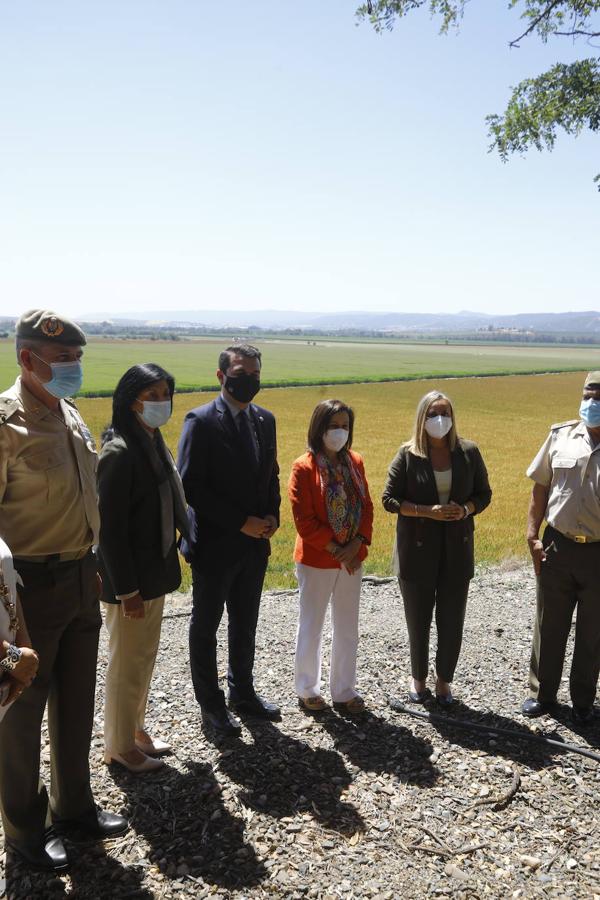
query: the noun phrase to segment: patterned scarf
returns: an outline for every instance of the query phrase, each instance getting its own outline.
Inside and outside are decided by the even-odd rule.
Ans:
[[[339,455],[339,465],[335,468],[323,452],[317,454],[316,460],[321,480],[321,487],[327,511],[328,521],[334,533],[337,542],[343,546],[356,536],[362,516],[363,502],[366,493],[364,482],[356,466],[347,452],[342,450]]]

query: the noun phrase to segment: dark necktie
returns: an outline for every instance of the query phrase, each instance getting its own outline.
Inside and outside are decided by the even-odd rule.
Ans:
[[[240,435],[245,452],[249,462],[255,471],[258,467],[258,463],[256,443],[251,431],[252,426],[249,420],[249,415],[245,412],[240,412],[237,417],[239,425],[238,426]]]

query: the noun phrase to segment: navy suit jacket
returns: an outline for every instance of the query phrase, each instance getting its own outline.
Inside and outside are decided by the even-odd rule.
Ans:
[[[181,550],[186,560],[201,570],[217,571],[233,558],[246,553],[264,554],[266,560],[270,552],[269,540],[247,537],[240,530],[248,516],[274,515],[279,523],[280,496],[275,419],[272,413],[254,404],[249,407],[260,449],[260,461],[257,473],[248,464],[241,438],[235,420],[221,396],[213,401],[190,411],[185,419],[178,452],[178,465],[189,508],[190,540],[182,540]]]

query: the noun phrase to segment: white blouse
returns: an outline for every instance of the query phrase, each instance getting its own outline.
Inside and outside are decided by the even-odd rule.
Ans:
[[[440,471],[434,469],[434,473],[439,500],[440,504],[444,505],[448,503],[451,488],[452,478],[452,471],[450,467],[449,469]]]

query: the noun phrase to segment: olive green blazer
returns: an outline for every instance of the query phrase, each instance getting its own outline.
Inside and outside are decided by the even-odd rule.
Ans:
[[[474,575],[474,515],[455,522],[439,522],[423,517],[408,517],[400,514],[400,507],[403,501],[421,505],[436,505],[439,501],[433,468],[429,459],[415,455],[406,446],[402,446],[391,464],[382,498],[385,509],[398,515],[397,538],[400,579],[411,582],[436,582],[441,578],[454,581],[467,581]],[[478,514],[489,505],[492,494],[485,465],[479,450],[473,442],[458,437],[456,446],[451,455],[452,481],[449,499],[463,505],[470,501],[474,506],[474,514]]]

